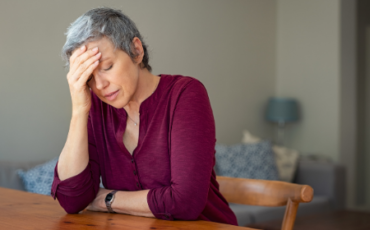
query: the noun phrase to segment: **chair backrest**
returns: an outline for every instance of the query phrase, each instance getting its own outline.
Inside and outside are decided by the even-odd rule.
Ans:
[[[282,230],[292,230],[293,228],[299,203],[307,203],[311,201],[313,197],[313,188],[307,185],[301,185],[279,181],[261,180],[236,178],[217,176],[217,180],[220,186],[220,191],[227,201],[233,203],[249,205],[268,206],[287,206],[282,226]]]

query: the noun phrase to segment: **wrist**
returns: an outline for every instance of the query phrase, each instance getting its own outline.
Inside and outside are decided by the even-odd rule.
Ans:
[[[106,195],[110,194],[109,193],[109,192],[107,193],[106,194],[103,198],[99,204],[100,205],[99,209],[100,207],[100,211],[104,212],[108,212],[109,214],[109,211],[105,201],[106,197]]]
[[[106,206],[107,211],[111,213],[116,213],[115,210],[113,210],[112,206],[114,201],[116,197],[115,197],[117,190],[113,190],[115,191],[110,191],[105,197],[104,202]]]
[[[82,113],[72,113],[71,122],[73,124],[87,124],[89,114],[87,112],[86,114]]]
[[[72,110],[72,119],[87,119],[89,114],[89,111],[88,111]]]

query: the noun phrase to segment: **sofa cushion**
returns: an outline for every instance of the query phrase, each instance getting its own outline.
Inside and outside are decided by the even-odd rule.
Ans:
[[[245,205],[237,204],[233,203],[229,203],[229,206],[234,213],[237,219],[238,225],[241,226],[247,226],[247,225],[255,223],[253,213],[249,208],[249,206]]]
[[[53,181],[54,175],[54,169],[58,160],[58,157],[41,165],[39,165],[27,171],[19,170],[18,169],[18,174],[21,178],[23,181],[26,191],[36,193],[47,195],[50,195],[51,187]]]
[[[238,222],[238,226],[246,226],[252,224],[264,222],[272,220],[282,220],[284,216],[285,212],[286,206],[276,207],[252,206],[230,203],[230,207],[236,215]],[[298,209],[297,216],[301,216],[304,215],[330,211],[331,209],[330,203],[328,198],[324,196],[314,197],[310,203],[301,203]]]
[[[270,142],[266,141],[252,144],[237,144],[229,146],[226,145],[216,144],[216,161],[215,170],[218,175],[231,177],[246,178],[254,179],[277,180],[279,179],[275,161]]]
[[[321,162],[306,160],[300,160],[297,170],[296,176],[294,182],[300,184],[305,184],[309,185],[313,188],[315,192],[315,196],[323,196],[328,197],[331,202],[332,206],[337,209],[341,209],[345,208],[346,200],[346,168],[342,165],[326,162]]]
[[[298,151],[281,146],[274,145],[272,148],[274,153],[280,180],[288,182],[292,182],[293,180],[296,169],[297,168],[299,155]],[[252,144],[253,143],[258,143],[262,141],[260,138],[253,135],[249,132],[249,131],[245,130],[243,132],[243,136],[242,143],[248,144],[248,143]]]

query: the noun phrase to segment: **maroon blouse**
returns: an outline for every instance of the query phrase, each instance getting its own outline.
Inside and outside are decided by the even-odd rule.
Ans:
[[[127,115],[123,108],[117,109],[101,101],[96,95],[92,93],[92,105],[89,116],[88,129],[89,153],[89,163],[85,170],[79,174],[63,181],[59,180],[56,167],[51,193],[53,197],[57,197],[60,204],[68,213],[77,213],[85,208],[95,197],[98,191],[101,176],[104,187],[113,190],[135,191],[149,189],[147,200],[151,211],[157,218],[172,220],[195,220],[199,219],[237,225],[236,217],[219,191],[219,186],[213,169],[215,162],[215,126],[213,114],[207,92],[202,83],[192,77],[161,75],[160,81],[156,91],[140,105],[140,123],[138,144],[132,155],[128,152],[123,143],[123,135],[125,131]]]

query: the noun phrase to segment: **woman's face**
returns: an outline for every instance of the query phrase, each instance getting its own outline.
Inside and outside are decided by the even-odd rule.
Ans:
[[[92,90],[100,99],[102,101],[116,108],[123,108],[131,99],[134,95],[137,89],[140,67],[138,63],[134,63],[128,54],[119,49],[115,49],[113,43],[108,38],[104,37],[102,39],[90,42],[86,44],[88,50],[98,47],[101,54],[100,62],[94,71],[88,83],[88,85]],[[140,39],[139,41],[141,46]]]

